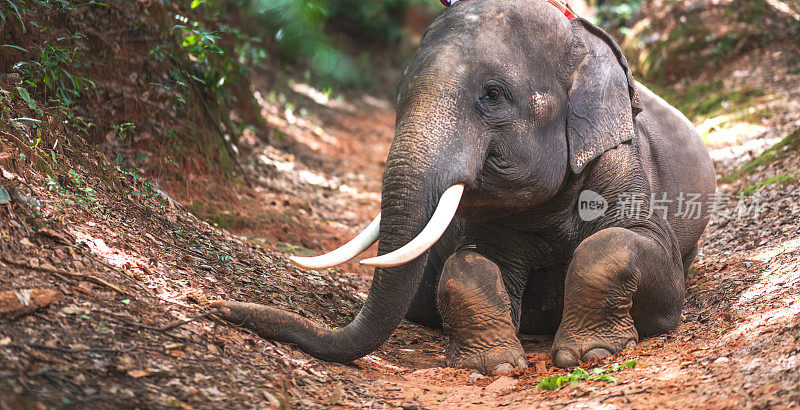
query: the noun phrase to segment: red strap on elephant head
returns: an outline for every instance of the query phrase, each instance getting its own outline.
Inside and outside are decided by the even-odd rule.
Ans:
[[[556,7],[560,12],[564,14],[567,19],[571,20],[577,17],[565,0],[547,0],[550,4]],[[459,1],[459,0],[439,0],[445,7],[449,7],[453,5]],[[460,0],[462,1],[468,1],[466,0]]]
[[[565,0],[548,0],[548,4],[549,3],[559,9],[559,11],[563,13],[568,20],[572,20],[577,17],[568,4]]]

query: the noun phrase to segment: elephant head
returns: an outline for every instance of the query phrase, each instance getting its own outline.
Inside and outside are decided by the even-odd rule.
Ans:
[[[381,214],[356,240],[329,254],[313,258],[294,258],[299,265],[318,269],[351,259],[378,239],[380,256],[363,262],[377,266],[367,300],[356,318],[343,329],[330,330],[296,315],[273,308],[218,302],[228,319],[242,323],[267,338],[294,343],[307,352],[322,359],[345,362],[372,352],[390,336],[410,307],[426,264],[426,251],[442,234],[456,214],[465,220],[490,218],[535,208],[557,195],[572,174],[580,174],[595,157],[633,137],[633,117],[638,110],[632,78],[618,46],[606,33],[582,19],[569,20],[545,0],[476,0],[461,2],[441,13],[426,30],[419,48],[396,85],[397,127],[383,176]]]

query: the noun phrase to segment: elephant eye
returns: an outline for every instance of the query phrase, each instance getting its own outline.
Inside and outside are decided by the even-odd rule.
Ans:
[[[513,101],[509,91],[509,87],[500,80],[491,80],[484,84],[482,95],[477,102],[477,108],[482,115],[494,118],[508,113],[509,103]]]
[[[495,101],[499,99],[501,94],[501,91],[496,87],[492,87],[488,89],[487,89],[484,95],[481,99],[487,101]]]

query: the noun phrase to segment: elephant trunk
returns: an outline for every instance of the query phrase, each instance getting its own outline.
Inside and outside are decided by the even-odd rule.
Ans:
[[[453,153],[456,127],[455,114],[451,108],[453,85],[444,84],[439,86],[440,95],[431,95],[411,105],[410,109],[399,112],[395,138],[390,149],[383,178],[378,255],[385,255],[399,249],[416,238],[423,230],[436,209],[440,197],[449,187],[466,182],[465,162],[466,154]],[[298,315],[278,309],[252,304],[217,303],[213,305],[227,310],[221,313],[226,319],[250,328],[263,337],[296,344],[302,350],[321,359],[338,362],[348,362],[368,354],[385,342],[407,313],[422,279],[427,256],[426,252],[402,265],[376,268],[368,296],[361,310],[351,323],[340,329],[328,329]],[[450,99],[440,98],[449,93]]]

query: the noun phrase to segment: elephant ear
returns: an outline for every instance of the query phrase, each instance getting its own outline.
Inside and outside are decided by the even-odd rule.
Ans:
[[[598,157],[608,150],[634,137],[633,118],[643,109],[636,91],[633,78],[625,58],[616,42],[603,30],[581,18],[571,20],[574,38],[570,54],[570,63],[572,67],[571,87],[568,96],[567,134],[570,157],[570,167],[574,173],[579,174],[589,162]]]

